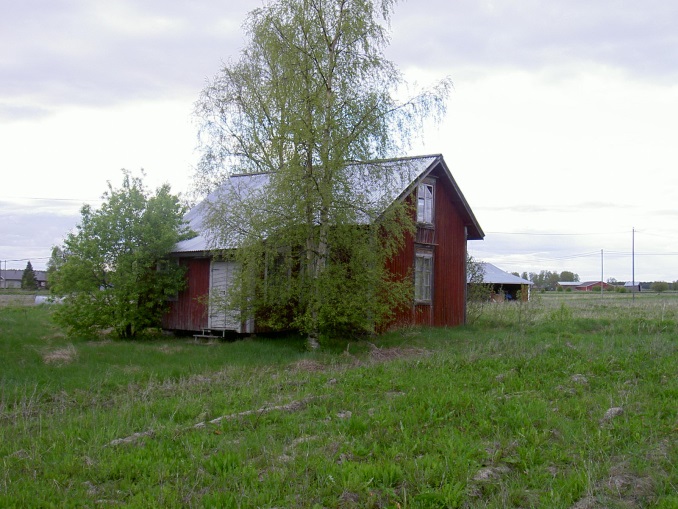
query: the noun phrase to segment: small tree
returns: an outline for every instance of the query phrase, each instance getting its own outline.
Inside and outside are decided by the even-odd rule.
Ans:
[[[574,273],[570,271],[562,271],[559,277],[560,281],[567,282],[579,282],[580,279],[578,274]]]
[[[51,288],[52,283],[54,279],[55,275],[58,270],[63,264],[65,260],[65,255],[60,246],[53,246],[51,253],[50,259],[47,263],[47,268],[46,272],[47,284],[48,288]]]
[[[467,323],[474,323],[482,314],[487,303],[489,303],[493,292],[493,285],[484,282],[484,271],[482,262],[467,254],[467,260],[466,264],[467,272]]]
[[[34,271],[32,265],[30,261],[28,261],[22,275],[21,286],[22,289],[31,290],[36,290],[38,287],[38,282]]]
[[[68,235],[62,248],[54,248],[53,253],[52,294],[64,297],[64,304],[55,311],[55,320],[72,330],[84,332],[111,328],[122,338],[132,338],[147,327],[157,326],[166,308],[166,299],[180,290],[184,283],[183,272],[178,265],[169,263],[166,258],[175,243],[189,236],[182,218],[185,211],[177,196],[171,194],[169,185],[163,185],[151,196],[144,187],[141,179],[133,177],[125,171],[122,185],[118,190],[108,183],[108,190],[103,196],[104,202],[99,210],[93,210],[88,204],[81,208],[81,220],[76,232]],[[59,251],[66,256],[61,260]]]
[[[662,281],[656,281],[651,284],[650,289],[658,293],[662,293],[669,290],[669,283]]]

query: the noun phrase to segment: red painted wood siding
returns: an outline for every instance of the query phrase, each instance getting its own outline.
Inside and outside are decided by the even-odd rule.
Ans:
[[[466,239],[465,226],[460,212],[462,205],[459,201],[451,185],[441,169],[437,168],[430,175],[436,179],[434,202],[434,228],[427,227],[419,228],[414,236],[408,236],[400,253],[386,264],[388,268],[397,278],[409,277],[414,285],[414,265],[415,251],[417,247],[433,249],[434,260],[433,297],[431,305],[413,303],[409,308],[401,310],[397,313],[391,325],[395,327],[411,324],[434,326],[453,326],[463,324],[465,320],[466,293]],[[406,198],[406,203],[415,203],[416,190]]]
[[[210,258],[180,258],[180,265],[187,267],[186,277],[188,286],[179,295],[177,300],[170,303],[170,310],[163,318],[163,328],[170,330],[199,331],[208,326],[207,311],[207,298],[209,294],[210,270]]]
[[[415,235],[407,234],[399,254],[391,259],[387,261],[387,270],[393,275],[395,280],[409,279],[414,289],[414,245]],[[414,304],[404,309],[397,310],[393,317],[392,322],[383,328],[398,328],[416,323],[414,318],[415,314]],[[408,206],[412,206],[413,198],[411,194],[404,199]],[[415,209],[412,214],[417,214]]]
[[[466,298],[466,232],[461,213],[462,206],[447,178],[439,178],[436,184],[435,203],[435,214],[434,218],[437,244],[435,248],[434,271],[433,326],[451,326],[463,324],[465,320]]]

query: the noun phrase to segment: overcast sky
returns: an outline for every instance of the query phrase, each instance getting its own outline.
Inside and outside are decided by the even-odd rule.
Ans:
[[[678,281],[678,3],[661,0],[415,0],[398,4],[392,20],[392,43],[386,54],[411,80],[425,84],[449,75],[455,85],[442,126],[426,131],[410,155],[442,153],[486,234],[486,240],[469,243],[471,254],[508,271],[572,270],[584,280],[601,278],[601,260],[604,279],[631,280],[632,228],[635,228],[635,279]],[[96,205],[108,182],[120,183],[120,169],[145,170],[151,188],[168,181],[176,192],[189,193],[197,152],[192,107],[206,81],[217,72],[222,61],[236,59],[245,41],[241,28],[246,12],[261,5],[261,1],[161,0],[94,2],[87,0],[0,0],[0,259],[10,268],[24,268],[29,257],[36,268],[43,268],[50,251],[78,221],[80,206],[85,202]]]

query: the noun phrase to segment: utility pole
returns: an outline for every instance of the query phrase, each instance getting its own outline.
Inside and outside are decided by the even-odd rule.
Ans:
[[[633,227],[632,230],[632,301],[635,301],[635,294],[636,290],[635,285],[635,227]]]
[[[603,296],[603,292],[605,284],[605,280],[603,278],[604,271],[603,270],[603,251],[601,248],[600,253],[600,297],[602,300]]]

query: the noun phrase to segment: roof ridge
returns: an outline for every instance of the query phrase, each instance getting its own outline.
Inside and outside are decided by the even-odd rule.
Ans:
[[[375,159],[364,161],[354,161],[347,164],[367,164],[374,163],[391,162],[421,159],[433,158],[442,157],[442,154],[438,153],[439,154],[432,154],[411,156],[395,157],[380,159]]]
[[[241,173],[233,173],[228,176],[228,178],[239,177],[249,176],[268,175],[274,172],[270,171],[259,171],[261,172]]]
[[[400,161],[443,157],[441,153],[435,153],[433,154],[417,155],[411,156],[395,157],[380,159],[372,159],[364,161],[351,161],[347,162],[347,165],[358,165],[376,163],[384,163]],[[257,172],[237,173],[230,174],[228,178],[237,177],[244,177],[262,175],[268,175],[274,173],[274,171],[261,171]]]

